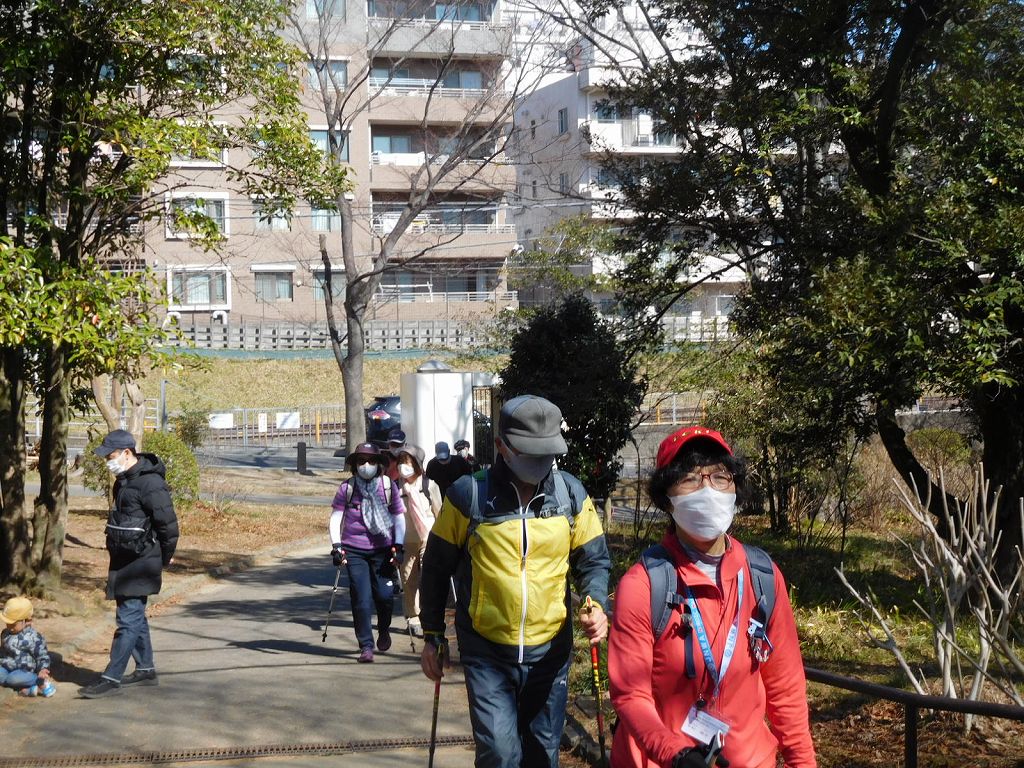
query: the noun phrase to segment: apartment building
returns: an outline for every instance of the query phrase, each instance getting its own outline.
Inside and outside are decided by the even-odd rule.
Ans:
[[[592,33],[589,37],[578,34],[569,24],[547,32],[548,54],[556,50],[562,66],[546,73],[516,111],[516,139],[512,144],[517,170],[517,202],[513,217],[523,250],[541,248],[561,219],[581,215],[612,225],[630,219],[631,212],[619,204],[618,183],[607,161],[609,155],[641,164],[661,160],[683,151],[682,139],[666,131],[649,113],[623,108],[609,100],[607,86],[620,80],[620,68],[634,66],[636,47],[656,52],[662,43],[654,41],[636,7],[628,5],[592,23]],[[686,278],[697,285],[673,311],[696,321],[719,321],[729,316],[737,290],[747,279],[742,269],[733,266],[729,254],[716,254],[712,250]],[[606,273],[614,264],[611,254],[582,254],[577,270],[587,274]],[[696,29],[683,26],[672,43],[680,55],[698,39]],[[521,290],[519,299],[525,303],[540,301],[545,297]]]
[[[312,140],[326,152],[336,150],[352,181],[353,247],[362,272],[394,229],[413,196],[422,203],[393,251],[369,311],[369,319],[406,320],[435,319],[472,320],[516,305],[516,295],[507,290],[506,261],[518,241],[508,199],[515,186],[515,170],[505,161],[504,144],[514,96],[508,89],[512,26],[504,21],[501,0],[447,3],[394,0],[297,0],[286,35],[308,54],[302,92]],[[346,278],[341,254],[340,217],[336,211],[302,202],[288,215],[269,201],[249,198],[232,188],[226,169],[238,160],[227,147],[220,159],[173,158],[174,184],[166,196],[167,209],[204,210],[225,238],[219,254],[203,253],[167,220],[146,230],[147,259],[166,282],[169,314],[183,324],[280,322],[317,323],[324,322],[324,269],[319,245],[323,236],[331,262],[333,291],[341,296]]]

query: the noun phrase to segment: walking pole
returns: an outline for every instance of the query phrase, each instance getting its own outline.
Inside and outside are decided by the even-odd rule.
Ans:
[[[400,591],[403,595],[403,608],[404,606],[404,596],[405,590],[404,581],[401,573],[402,567],[394,562],[396,551],[394,547],[392,547],[392,563],[395,568],[399,584]],[[412,653],[416,653],[412,626],[409,622],[408,618],[406,618],[407,630],[409,636],[411,649]]]
[[[336,568],[336,578],[331,593],[331,597],[322,635],[322,642],[326,642],[328,626],[340,580],[341,570],[341,566],[347,564],[347,558],[343,549],[341,550],[342,556],[342,562]]]
[[[596,643],[591,645],[591,660],[593,680],[593,684],[596,706],[598,733],[602,765],[607,765],[603,712],[599,665],[599,645]],[[589,595],[586,599],[585,612],[590,613],[593,609],[593,603]]]
[[[441,685],[441,677],[435,683],[432,718],[431,732],[428,757],[428,768],[433,768],[436,743],[436,738],[439,704],[439,700]],[[443,677],[445,643],[441,642],[437,647],[437,658]]]

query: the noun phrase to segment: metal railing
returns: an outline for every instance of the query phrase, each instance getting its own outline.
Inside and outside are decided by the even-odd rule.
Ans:
[[[424,96],[433,95],[446,98],[480,98],[488,94],[488,88],[477,88],[452,87],[439,84],[438,78],[384,78],[370,77],[369,82],[369,87],[400,95],[415,95]]]
[[[1024,707],[993,703],[926,695],[847,677],[805,666],[805,673],[808,680],[835,687],[902,704],[904,708],[905,731],[904,738],[904,768],[918,768],[918,717],[920,710],[925,709],[977,715],[1024,722]]]
[[[344,405],[316,405],[263,408],[238,408],[221,410],[209,414],[210,431],[203,446],[208,448],[227,447],[253,447],[292,446],[301,441],[312,447],[338,447],[345,444],[346,422]]]
[[[431,29],[445,24],[449,24],[461,30],[488,30],[495,31],[509,29],[509,23],[500,21],[472,21],[450,18],[441,19],[421,17],[417,18],[399,17],[380,15],[368,15],[368,22],[373,26],[378,28],[383,27],[387,28],[393,25],[397,27],[411,27],[425,29]]]

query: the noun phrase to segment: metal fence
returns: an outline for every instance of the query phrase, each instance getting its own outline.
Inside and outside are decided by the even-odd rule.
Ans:
[[[200,349],[222,349],[264,351],[330,349],[330,339],[326,322],[312,323],[294,322],[244,321],[235,325],[210,322],[178,326],[183,346],[193,346]],[[494,327],[489,320],[482,318],[471,322],[448,319],[418,320],[371,320],[364,325],[364,342],[368,351],[375,352],[413,350],[440,348],[458,351],[488,346],[495,342]],[[709,317],[684,316],[680,317],[666,317],[663,321],[667,339],[673,343],[687,342],[706,343],[728,339],[732,333],[726,317]],[[388,297],[390,301],[411,302],[433,301],[439,305],[451,302],[486,298],[500,305],[515,300],[514,292],[492,292],[487,293],[427,294],[402,294]]]
[[[228,447],[255,447],[292,446],[301,441],[312,447],[340,447],[345,444],[346,426],[344,405],[316,405],[306,406],[263,408],[239,408],[217,411],[209,414],[210,431],[204,446],[209,448]]]
[[[105,421],[97,408],[90,401],[90,409],[83,413],[72,413],[68,423],[68,448],[75,450],[81,450],[88,444],[90,431],[94,434],[104,434],[107,430]],[[42,438],[42,419],[39,413],[39,404],[31,399],[26,407],[30,416],[26,424],[26,441],[31,448]],[[147,398],[145,404],[144,431],[152,431],[159,429],[158,401],[154,398]],[[126,399],[122,399],[120,414],[120,427],[124,428],[128,426],[130,415],[130,404]]]

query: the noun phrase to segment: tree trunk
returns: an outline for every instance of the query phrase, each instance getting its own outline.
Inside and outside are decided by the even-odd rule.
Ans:
[[[35,499],[33,521],[32,561],[37,583],[44,588],[54,588],[60,585],[63,547],[68,511],[67,472],[67,437],[68,433],[69,385],[66,375],[66,350],[60,345],[46,349],[42,366],[44,390],[42,429],[39,460],[40,486],[39,496]]]
[[[0,585],[11,584],[22,590],[31,584],[34,575],[31,557],[32,524],[26,503],[25,490],[25,439],[26,435],[25,406],[25,386],[22,350],[5,348],[0,359]]]
[[[944,494],[942,488],[933,482],[927,471],[915,457],[906,442],[906,433],[897,422],[894,407],[888,404],[879,404],[876,408],[876,422],[879,436],[893,465],[900,477],[912,492],[920,495],[922,502],[930,498],[929,510],[936,519],[936,528],[943,539],[948,540],[951,532],[943,509],[954,510],[960,501],[952,494]]]
[[[1020,500],[1024,495],[1024,408],[1024,391],[1020,387],[998,386],[984,386],[972,404],[977,416],[983,442],[983,463],[986,477],[990,482],[991,493],[1001,489],[996,517],[1001,536],[996,553],[997,572],[1007,585],[1020,561],[1015,548],[1023,547],[1020,511]]]

